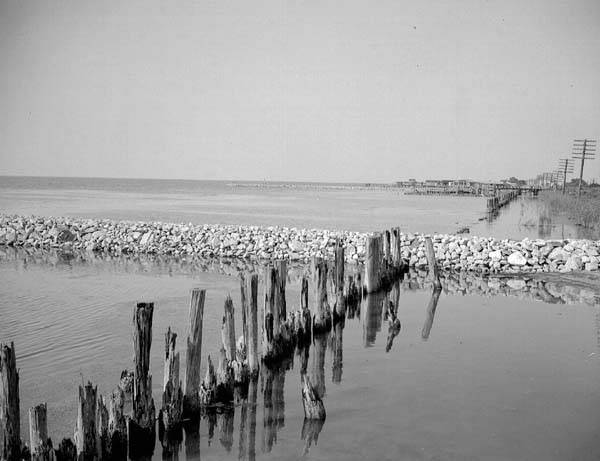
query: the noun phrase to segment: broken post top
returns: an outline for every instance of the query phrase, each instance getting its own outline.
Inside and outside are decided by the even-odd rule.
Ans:
[[[134,339],[134,353],[136,373],[140,376],[146,376],[150,368],[150,351],[152,339],[152,322],[154,306],[154,302],[139,302],[134,309],[133,321],[134,329],[133,333]]]

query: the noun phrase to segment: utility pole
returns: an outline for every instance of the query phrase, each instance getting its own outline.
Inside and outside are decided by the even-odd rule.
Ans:
[[[565,194],[566,184],[566,177],[568,173],[573,173],[573,168],[574,168],[572,159],[561,159],[560,158],[558,167],[563,179],[563,184],[562,191],[563,195]]]
[[[579,176],[578,192],[577,197],[580,198],[581,188],[583,177],[583,173],[585,160],[593,160],[594,158],[596,147],[596,140],[582,139],[584,140],[575,140],[573,144],[573,158],[581,160],[580,177]]]

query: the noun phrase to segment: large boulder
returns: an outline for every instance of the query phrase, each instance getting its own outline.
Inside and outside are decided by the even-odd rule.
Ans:
[[[527,260],[521,253],[517,251],[508,256],[507,262],[511,265],[520,266],[524,266],[527,264]]]
[[[570,271],[577,270],[581,270],[583,265],[581,257],[577,256],[570,256],[567,260],[565,265],[565,269]]]
[[[561,261],[565,261],[569,258],[570,254],[560,247],[557,247],[552,250],[548,256],[549,261],[554,261],[558,262]]]

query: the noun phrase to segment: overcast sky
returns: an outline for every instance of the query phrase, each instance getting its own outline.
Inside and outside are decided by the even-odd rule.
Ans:
[[[497,179],[511,176],[528,177],[556,168],[559,158],[570,153],[573,138],[600,138],[600,0],[398,1],[178,1],[169,6],[164,1],[0,1],[0,174],[170,178],[387,182],[410,178],[448,178]],[[600,178],[600,158],[589,163],[585,177]]]

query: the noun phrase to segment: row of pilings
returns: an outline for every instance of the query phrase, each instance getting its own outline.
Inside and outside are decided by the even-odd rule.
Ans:
[[[308,305],[309,280],[304,276],[301,282],[300,310],[288,311],[286,300],[287,265],[285,261],[276,261],[264,268],[264,307],[261,313],[259,332],[258,275],[254,273],[240,274],[241,314],[241,335],[236,335],[233,302],[230,296],[225,299],[221,329],[221,346],[216,369],[209,354],[206,359],[206,373],[203,379],[200,373],[205,290],[198,288],[191,289],[189,312],[190,320],[186,346],[185,378],[180,381],[180,356],[177,350],[177,334],[169,327],[165,334],[164,377],[162,399],[157,410],[152,393],[152,377],[149,372],[154,302],[138,302],[133,311],[134,372],[122,371],[119,383],[110,395],[102,396],[91,382],[79,387],[76,424],[73,438],[64,438],[55,448],[48,436],[47,403],[29,409],[30,446],[25,447],[20,432],[19,375],[16,364],[14,344],[0,344],[0,459],[10,461],[24,459],[69,461],[137,458],[152,455],[156,439],[156,420],[161,441],[184,424],[197,421],[209,412],[248,398],[249,389],[255,388],[260,367],[276,370],[292,359],[295,351],[309,347],[318,338],[343,328],[346,309],[353,310],[363,295],[390,288],[394,278],[400,275],[405,266],[400,256],[400,229],[394,229],[370,236],[363,283],[360,273],[346,277],[344,273],[344,249],[340,241],[336,242],[335,260],[313,259],[313,281],[316,301],[312,313]],[[301,372],[303,406],[306,420],[324,420],[326,415],[320,383],[312,383],[303,365]],[[328,291],[333,292],[333,299],[330,305]]]
[[[521,188],[504,191],[497,192],[495,196],[487,199],[487,213],[495,213],[499,211],[499,209],[503,207],[520,196],[522,192]]]

